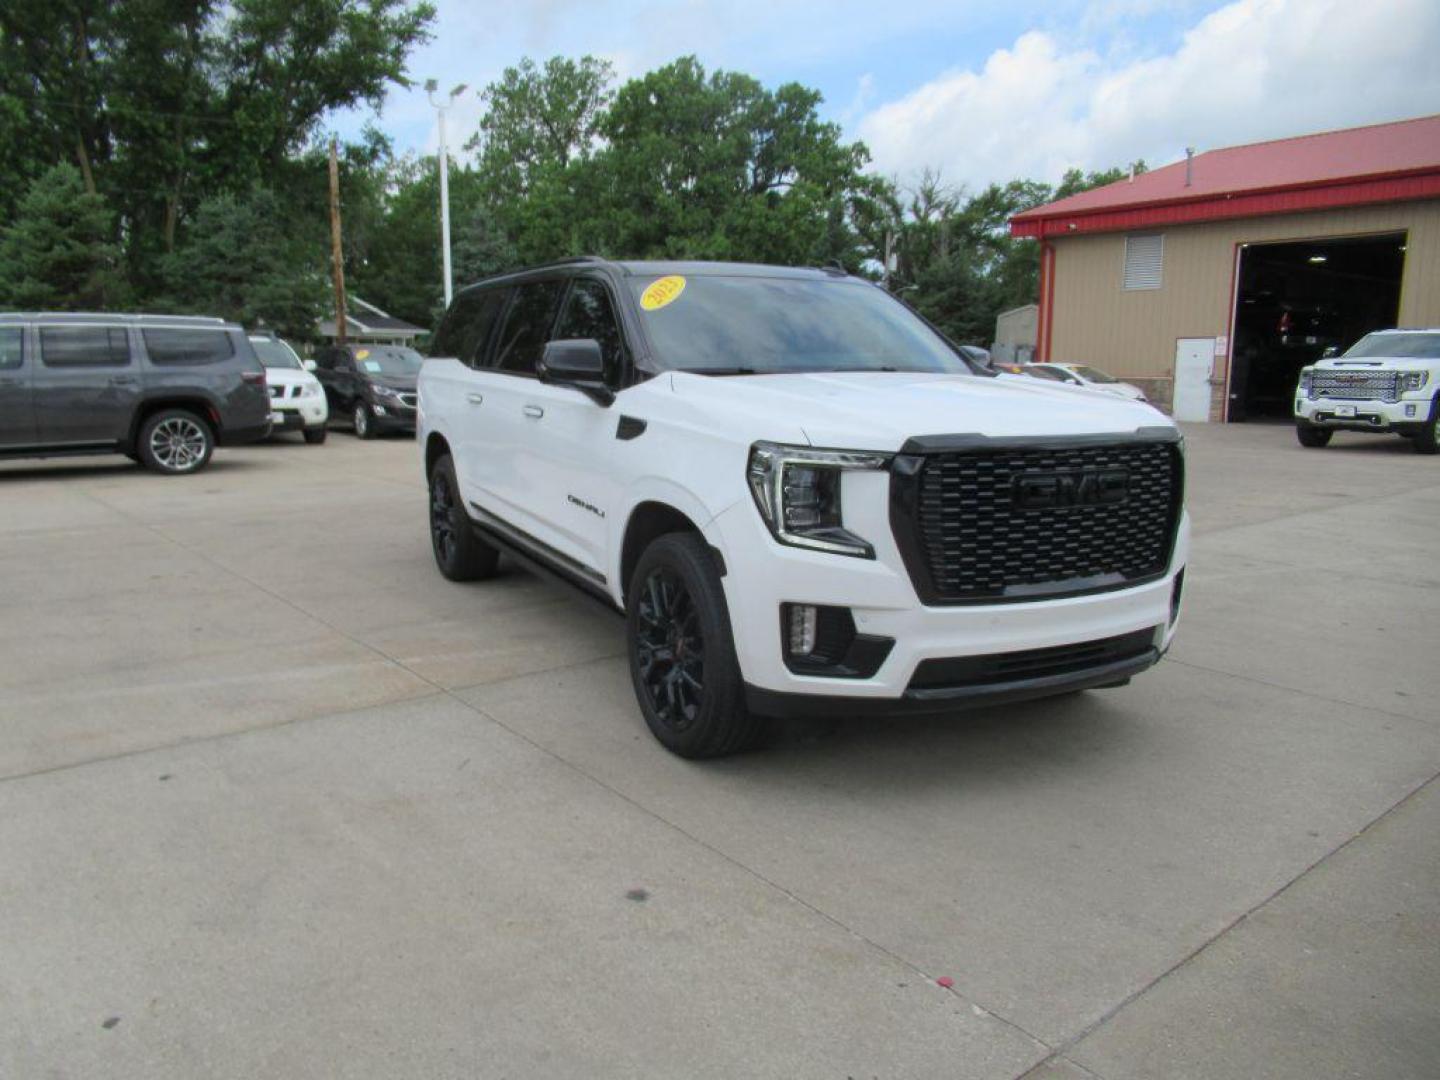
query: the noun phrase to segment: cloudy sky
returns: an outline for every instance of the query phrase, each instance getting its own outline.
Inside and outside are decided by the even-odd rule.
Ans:
[[[1154,166],[1177,159],[1188,144],[1201,149],[1440,112],[1440,3],[1435,0],[1007,0],[654,0],[439,0],[435,38],[412,56],[411,76],[471,85],[451,113],[451,146],[471,134],[481,107],[476,91],[520,58],[591,54],[611,60],[622,80],[692,52],[708,67],[746,71],[771,86],[796,80],[825,94],[824,114],[869,146],[877,169],[907,183],[924,167],[939,168],[947,182],[972,186],[1022,176],[1054,181],[1067,167],[1102,168],[1143,158]],[[435,118],[418,87],[390,95],[378,122],[401,150],[434,150]],[[357,132],[364,118],[358,114],[336,118],[341,133]]]

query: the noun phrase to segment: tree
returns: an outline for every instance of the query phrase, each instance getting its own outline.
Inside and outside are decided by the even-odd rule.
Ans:
[[[322,252],[288,235],[281,206],[272,192],[258,188],[242,196],[220,194],[200,205],[185,242],[162,261],[166,306],[182,311],[226,317],[250,327],[264,325],[284,335],[304,339],[314,338],[317,320],[327,310],[329,295]]]
[[[0,103],[19,99],[24,109],[0,108],[0,148],[17,154],[0,165],[0,176],[32,178],[55,161],[70,160],[80,170],[87,190],[106,195],[125,223],[126,252],[132,274],[143,290],[154,287],[158,256],[177,247],[188,215],[205,199],[226,192],[242,194],[259,181],[267,182],[313,139],[322,116],[336,108],[380,102],[390,83],[405,84],[405,56],[426,34],[435,12],[429,3],[400,0],[93,0],[8,0],[0,6]],[[0,215],[6,211],[4,185],[0,183]]]
[[[685,57],[622,86],[597,128],[608,144],[595,158],[604,212],[585,239],[605,250],[635,256],[732,259],[799,264],[858,260],[859,240],[850,222],[851,202],[868,190],[861,173],[869,154],[862,143],[842,143],[838,126],[818,119],[819,93],[791,82],[771,92],[750,76],[719,70],[708,76],[695,57]]]
[[[19,202],[15,221],[0,234],[0,305],[24,309],[57,310],[101,310],[123,300],[123,282],[118,272],[119,250],[114,241],[114,217],[101,196],[86,191],[80,171],[68,164],[59,164],[37,178]]]

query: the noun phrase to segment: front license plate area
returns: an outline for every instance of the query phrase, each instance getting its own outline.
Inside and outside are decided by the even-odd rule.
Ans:
[[[1354,418],[1356,415],[1356,407],[1351,405],[1337,405],[1334,409],[1334,415],[1338,418]]]

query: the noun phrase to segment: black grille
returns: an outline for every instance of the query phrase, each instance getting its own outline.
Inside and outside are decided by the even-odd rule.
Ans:
[[[919,596],[927,603],[970,603],[1022,601],[1126,587],[1163,575],[1170,558],[1182,500],[1183,468],[1179,446],[1170,436],[1162,440],[1107,443],[975,440],[976,447],[899,455],[892,478],[892,526]]]

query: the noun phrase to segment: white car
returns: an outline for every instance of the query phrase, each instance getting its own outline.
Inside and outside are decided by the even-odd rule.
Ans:
[[[1143,402],[1147,400],[1142,390],[1137,386],[1117,379],[1095,368],[1083,364],[1044,362],[1027,364],[1022,370],[1028,375],[1108,393],[1131,400]]]
[[[884,290],[841,272],[727,264],[573,261],[484,281],[455,297],[419,375],[419,438],[428,485],[431,542],[440,573],[456,581],[489,577],[503,551],[566,579],[626,615],[630,669],[641,712],[661,744],[696,758],[734,752],[756,741],[767,715],[947,710],[1121,684],[1156,663],[1175,635],[1188,548],[1181,434],[1170,420],[1145,404],[998,375],[971,362]]]
[[[248,337],[266,372],[266,380],[271,398],[271,418],[274,432],[300,430],[308,444],[320,444],[326,440],[329,411],[325,393],[318,379],[312,374],[313,362],[303,362],[285,341],[272,335],[256,334]]]
[[[1336,429],[1408,436],[1417,452],[1434,455],[1440,448],[1436,422],[1440,422],[1440,329],[1382,330],[1367,335],[1340,356],[1328,357],[1301,371],[1294,409],[1299,443],[1307,447],[1326,447]]]

